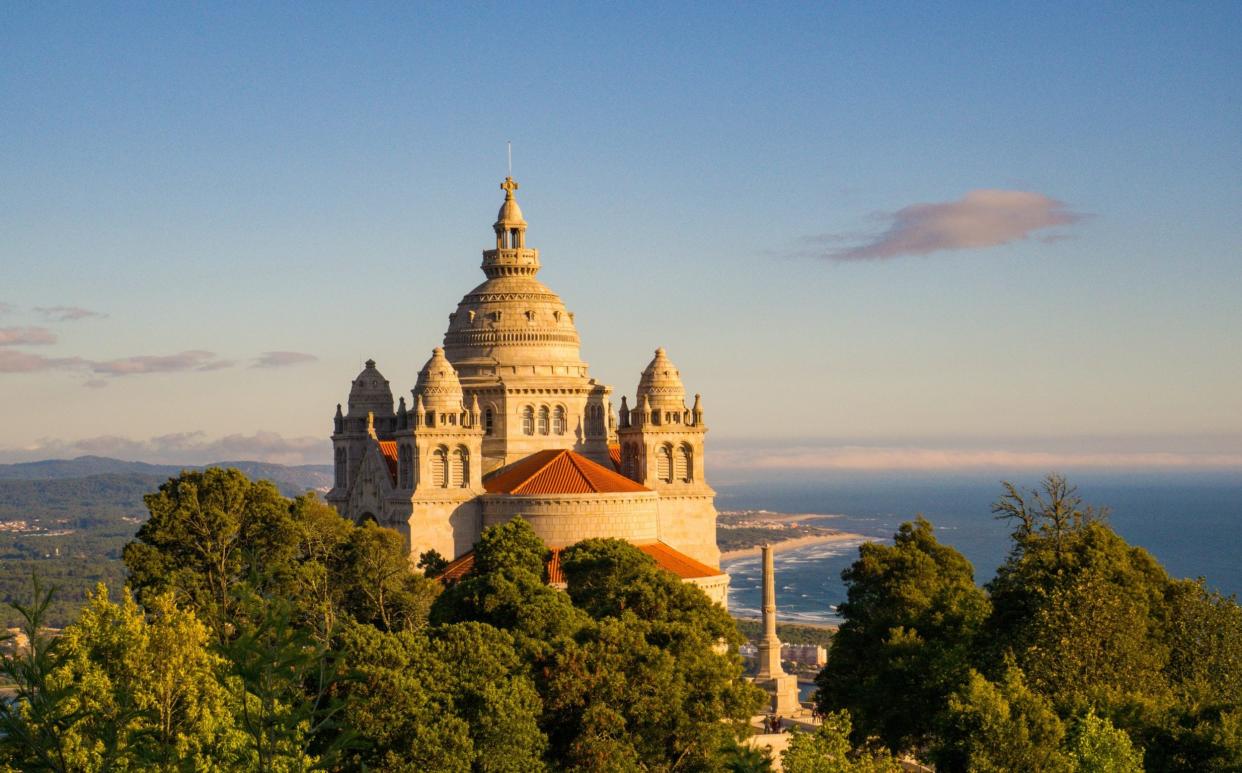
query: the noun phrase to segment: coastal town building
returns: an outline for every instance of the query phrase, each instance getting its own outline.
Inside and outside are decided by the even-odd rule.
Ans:
[[[526,245],[527,224],[516,199],[517,183],[508,176],[501,185],[505,197],[493,227],[495,245],[483,252],[484,281],[461,299],[443,338],[421,370],[407,402],[403,395],[394,405],[392,388],[371,359],[353,381],[344,409],[338,404],[333,423],[334,484],[326,500],[354,521],[371,520],[404,534],[412,560],[432,549],[452,561],[443,576],[451,578],[468,572],[482,528],[522,516],[551,549],[549,581],[558,584],[560,550],[588,537],[624,539],[725,606],[729,578],[719,569],[714,492],[705,480],[704,411],[698,394],[689,408],[678,370],[661,347],[643,370],[631,405],[625,395],[614,409],[612,388],[593,379],[581,357],[574,315],[536,276],[541,268],[539,251]]]

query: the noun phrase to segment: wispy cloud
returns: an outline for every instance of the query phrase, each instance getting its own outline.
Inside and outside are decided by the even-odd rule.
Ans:
[[[718,451],[713,458],[713,466],[735,470],[747,469],[792,470],[885,471],[1015,470],[1118,469],[1205,469],[1242,468],[1242,453],[1225,451],[1201,453],[1181,451],[1059,451],[863,446],[792,446],[778,449],[767,448],[751,450],[733,449]]]
[[[107,314],[75,306],[52,306],[50,307],[34,307],[34,311],[40,314],[49,321],[75,321],[90,318],[104,318]]]
[[[968,192],[958,201],[914,204],[895,211],[877,215],[888,227],[882,232],[860,240],[851,235],[823,235],[807,239],[822,247],[821,256],[840,261],[880,260],[906,255],[924,255],[939,251],[987,248],[1025,239],[1045,229],[1077,223],[1087,216],[1071,210],[1062,202],[1037,192],[1010,190],[980,189]],[[1042,236],[1045,241],[1064,238],[1064,233]],[[843,239],[860,242],[851,246],[837,247]]]
[[[57,340],[57,335],[46,328],[33,326],[13,327],[0,328],[0,346],[25,345],[47,345],[54,344]]]
[[[0,315],[5,315],[10,313],[15,310],[15,306],[9,303],[4,302],[0,302]]]
[[[213,352],[201,350],[192,350],[170,355],[142,355],[91,363],[91,370],[96,373],[118,377],[139,374],[191,371],[210,371],[232,366],[232,362],[218,359]]]
[[[77,357],[64,357],[56,358],[0,347],[0,373],[29,373],[59,370],[83,370],[103,376],[120,377],[143,374],[217,370],[233,366],[232,361],[219,359],[212,351],[192,350],[170,355],[145,355],[98,361]],[[100,386],[97,379],[86,384],[93,387]],[[35,341],[15,341],[26,344]]]
[[[285,367],[317,361],[317,356],[307,353],[288,351],[269,351],[262,354],[250,367],[255,368],[274,368]]]
[[[145,439],[137,439],[107,435],[68,441],[59,439],[45,438],[22,448],[0,448],[0,460],[11,462],[96,455],[153,463],[198,465],[221,461],[263,461],[284,464],[309,464],[326,463],[329,458],[330,445],[325,437],[286,437],[274,432],[260,431],[253,434],[234,434],[212,438],[200,430],[162,435]]]
[[[89,367],[90,362],[79,357],[51,358],[36,354],[10,349],[0,348],[0,373],[29,373],[56,370],[69,370]]]

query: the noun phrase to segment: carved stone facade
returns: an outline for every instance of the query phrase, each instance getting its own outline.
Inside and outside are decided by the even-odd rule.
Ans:
[[[643,372],[632,410],[622,398],[619,427],[610,400],[612,389],[589,376],[572,314],[555,293],[538,281],[539,251],[526,246],[526,223],[514,195],[518,183],[505,178],[505,199],[493,227],[496,247],[483,252],[484,282],[466,294],[450,317],[443,348],[436,348],[420,373],[408,406],[403,396],[395,409],[389,384],[371,360],[353,382],[345,413],[338,404],[333,433],[335,485],[326,497],[343,515],[358,521],[369,518],[404,534],[413,559],[432,548],[451,560],[469,554],[483,527],[522,515],[554,550],[588,537],[617,537],[642,545],[664,545],[648,552],[671,567],[682,554],[697,563],[693,580],[723,605],[728,577],[719,573],[714,494],[704,478],[704,422],[700,398],[687,410],[680,376],[662,348]],[[491,481],[504,479],[511,487],[517,467],[543,476],[540,491],[496,490]],[[537,471],[530,461],[539,454],[550,465],[568,465],[569,477]],[[552,449],[573,452],[562,459],[545,455]],[[710,566],[719,574],[703,576]]]

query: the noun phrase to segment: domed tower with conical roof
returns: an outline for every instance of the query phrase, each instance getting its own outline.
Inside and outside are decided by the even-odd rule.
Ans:
[[[392,512],[415,512],[417,517],[405,517],[397,527],[406,534],[412,548],[420,551],[435,550],[445,557],[453,557],[470,549],[479,536],[482,515],[476,498],[482,493],[482,430],[480,410],[475,398],[466,406],[458,375],[440,347],[436,347],[419,373],[413,393],[413,410],[399,414],[394,438],[396,449],[396,482]]]
[[[344,500],[370,443],[372,433],[387,436],[396,429],[397,417],[393,407],[393,397],[389,382],[377,368],[374,360],[368,358],[363,369],[352,382],[345,413],[339,403],[336,410],[332,439],[334,451],[334,485],[325,498],[331,503],[338,504]]]
[[[602,464],[609,461],[610,388],[589,377],[587,363],[581,360],[573,312],[568,311],[559,296],[536,278],[541,267],[538,250],[526,246],[527,223],[514,195],[519,186],[510,176],[500,185],[506,196],[494,224],[495,248],[483,251],[482,267],[486,280],[464,296],[451,317],[444,339],[444,354],[456,369],[466,396],[479,399],[484,419],[484,466],[488,472],[549,447],[572,449]]]
[[[695,395],[693,406],[688,409],[685,404],[685,390],[678,371],[663,348],[657,348],[649,365],[641,372],[634,408],[623,407],[619,432],[621,473],[661,494],[660,527],[662,538],[670,543],[719,560],[715,531],[717,514],[714,505],[714,492],[705,481],[704,438],[706,432],[700,395]]]

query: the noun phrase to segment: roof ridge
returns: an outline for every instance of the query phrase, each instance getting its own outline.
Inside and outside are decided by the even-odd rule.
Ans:
[[[511,493],[521,493],[522,487],[529,483],[545,471],[550,464],[554,461],[558,455],[565,452],[565,449],[544,449],[535,453],[545,453],[552,452],[552,456],[549,457],[547,461],[537,465],[535,469],[532,473],[510,489]]]
[[[571,463],[587,484],[593,493],[600,493],[599,486],[592,478],[588,472],[577,461],[578,454],[567,450],[568,458]]]

